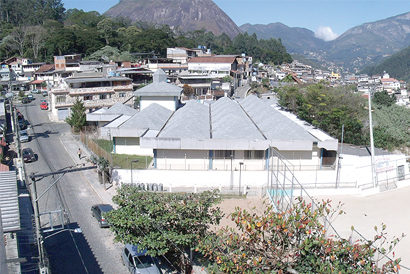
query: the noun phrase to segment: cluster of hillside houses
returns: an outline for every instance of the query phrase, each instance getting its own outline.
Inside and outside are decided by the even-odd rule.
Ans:
[[[24,58],[11,58],[2,62],[1,85],[16,92],[20,90],[44,89],[48,91],[51,119],[63,121],[70,113],[70,109],[78,98],[82,100],[87,110],[87,123],[96,127],[99,137],[112,141],[113,153],[153,156],[152,168],[156,170],[213,171],[243,170],[250,171],[267,171],[273,164],[273,155],[280,155],[297,171],[331,170],[335,175],[326,175],[324,180],[357,183],[357,178],[351,173],[339,174],[340,160],[338,140],[282,111],[273,101],[250,96],[237,97],[235,90],[266,77],[276,82],[289,75],[298,83],[325,80],[335,85],[343,83],[356,83],[361,92],[387,89],[391,93],[405,92],[403,83],[384,75],[380,77],[353,76],[343,80],[337,73],[315,70],[296,61],[279,67],[259,66],[256,70],[251,57],[244,55],[215,55],[201,46],[197,49],[177,48],[167,48],[167,58],[148,58],[139,63],[119,62],[82,61],[81,56],[77,54],[54,57],[54,64],[34,63]],[[397,173],[397,168],[406,164],[389,155],[390,169]],[[192,86],[193,96],[184,96],[184,85]],[[317,185],[320,176],[304,175]],[[409,173],[406,167],[404,173]]]

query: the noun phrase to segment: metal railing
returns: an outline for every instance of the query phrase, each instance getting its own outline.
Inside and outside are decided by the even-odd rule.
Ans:
[[[93,140],[91,136],[84,133],[85,132],[80,132],[81,142],[85,145],[95,154],[99,157],[101,156],[107,159],[110,163],[111,166],[113,164],[113,160],[112,156],[110,152],[108,152],[102,148],[94,141]]]
[[[275,210],[282,212],[284,212],[292,208],[294,202],[297,197],[304,197],[304,200],[312,205],[311,209],[312,213],[318,206],[315,201],[307,192],[294,175],[292,171],[294,168],[278,151],[271,147],[270,150],[271,154],[269,168],[269,175],[268,182],[265,187],[266,188],[266,192]],[[324,227],[326,231],[326,235],[330,235],[329,232],[333,232],[332,234],[340,238],[340,236],[329,220],[325,216],[323,220]],[[353,240],[353,234],[357,234],[359,239],[366,242],[369,241],[356,230],[352,228],[352,235],[349,240]],[[410,269],[400,264],[400,267],[410,271]],[[389,256],[385,256],[387,260],[394,261]],[[381,251],[376,247],[377,252],[381,253]]]

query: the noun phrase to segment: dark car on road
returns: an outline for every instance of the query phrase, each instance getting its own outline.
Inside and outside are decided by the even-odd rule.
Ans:
[[[109,227],[110,225],[105,218],[105,214],[110,211],[114,209],[113,208],[110,204],[96,204],[91,207],[91,210],[92,216],[96,218],[99,223],[100,228],[105,227]]]
[[[27,97],[23,97],[22,99],[22,103],[25,104],[27,104],[31,102],[31,100]]]
[[[22,152],[24,162],[28,163],[29,162],[34,162],[36,160],[35,155],[32,149],[30,148],[24,148]]]

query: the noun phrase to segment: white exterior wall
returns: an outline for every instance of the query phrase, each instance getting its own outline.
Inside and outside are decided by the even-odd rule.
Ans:
[[[208,151],[204,150],[157,150],[157,169],[170,170],[170,169],[177,170],[207,170],[209,167],[209,155]]]
[[[174,97],[163,97],[145,96],[141,96],[140,105],[140,109],[142,110],[154,103],[156,103],[164,107],[173,111],[177,110],[176,109],[176,98]]]
[[[210,167],[209,154],[209,150],[165,150],[157,149],[157,169],[162,170],[208,170]],[[215,153],[212,162],[212,170],[231,170],[231,163],[233,170],[240,170],[240,162],[243,162],[242,170],[248,170],[261,171],[266,170],[267,162],[265,158],[261,159],[245,159],[243,150],[235,150],[235,155],[231,162],[231,157],[219,158],[215,158]],[[315,170],[320,168],[320,149],[315,148],[313,152],[309,151],[281,151],[280,153],[287,159],[287,163],[289,166],[293,166],[293,170]],[[275,158],[270,160],[270,165],[277,166],[277,158]]]
[[[221,76],[228,74],[229,75],[231,68],[231,64],[227,63],[197,63],[189,62],[188,65],[188,71],[210,74],[221,74]]]
[[[141,148],[140,145],[140,138],[138,137],[115,137],[115,143],[114,141],[115,149],[115,153],[118,154],[138,155],[147,156],[153,156],[153,149],[145,148]]]

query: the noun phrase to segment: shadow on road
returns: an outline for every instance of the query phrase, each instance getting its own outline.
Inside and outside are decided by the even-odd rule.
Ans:
[[[75,233],[74,230],[79,227],[77,223],[71,223],[66,225],[64,230],[56,230],[51,232],[43,233],[44,244],[44,248],[50,264],[51,273],[67,274],[72,273],[91,273],[96,274],[103,273],[87,241],[82,233]]]

